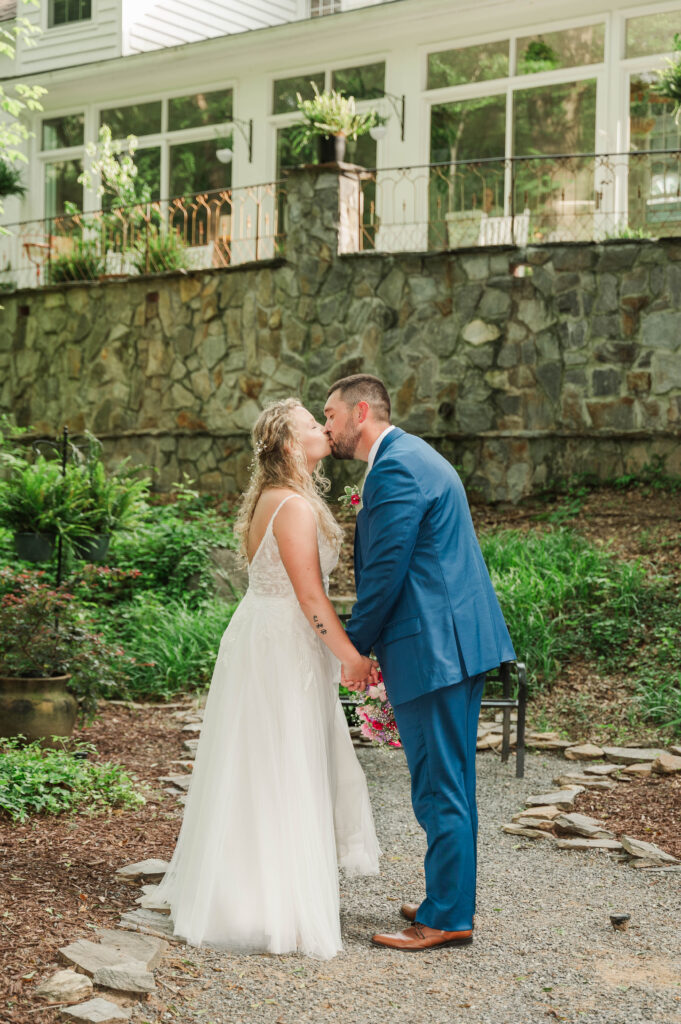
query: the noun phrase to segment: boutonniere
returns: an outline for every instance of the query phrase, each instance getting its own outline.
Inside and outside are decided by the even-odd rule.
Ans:
[[[344,487],[344,492],[338,499],[340,504],[344,507],[352,507],[356,513],[360,510],[361,504],[361,495],[359,487],[356,485],[348,485]]]

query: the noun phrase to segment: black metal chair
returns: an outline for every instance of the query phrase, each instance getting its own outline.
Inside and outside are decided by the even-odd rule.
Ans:
[[[523,662],[512,661],[504,663],[487,673],[486,688],[490,683],[501,682],[502,697],[483,698],[481,707],[501,709],[503,713],[502,724],[502,737],[501,756],[502,762],[507,762],[510,754],[511,720],[511,713],[514,708],[517,712],[516,733],[516,778],[524,778],[525,734],[527,691],[526,668]],[[516,696],[512,697],[513,677],[514,672],[517,678]]]

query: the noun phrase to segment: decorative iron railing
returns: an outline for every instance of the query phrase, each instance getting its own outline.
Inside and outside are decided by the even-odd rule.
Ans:
[[[281,229],[284,194],[282,182],[220,190],[113,210],[102,210],[11,225],[7,234],[0,236],[0,288],[6,290],[72,281],[97,279],[185,269],[192,270],[274,258],[280,251],[283,236]]]
[[[372,171],[362,182],[362,200],[359,206],[361,249],[387,251],[423,251],[506,244],[602,240],[609,238],[681,236],[681,150],[660,150],[611,154],[581,153],[577,154],[471,160]]]

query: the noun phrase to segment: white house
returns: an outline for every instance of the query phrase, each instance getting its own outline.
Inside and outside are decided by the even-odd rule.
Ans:
[[[654,72],[674,50],[674,34],[681,31],[681,3],[614,0],[542,0],[268,0],[43,0],[40,9],[24,9],[43,29],[35,47],[20,46],[13,66],[0,62],[2,78],[39,83],[48,90],[43,113],[33,118],[25,199],[6,202],[5,223],[30,223],[31,237],[51,236],[50,224],[70,199],[86,211],[96,209],[97,199],[77,183],[88,140],[96,140],[100,124],[107,121],[118,136],[137,135],[139,169],[158,200],[229,193],[229,221],[219,212],[213,228],[200,216],[201,244],[226,232],[237,240],[235,195],[281,179],[282,168],[294,161],[286,131],[296,118],[296,93],[310,91],[310,82],[354,93],[361,107],[375,108],[388,117],[387,130],[377,141],[368,136],[349,146],[348,159],[377,170],[364,186],[362,237],[367,246],[416,249],[450,245],[601,236],[617,229],[681,235],[681,137],[671,105],[653,95]],[[254,230],[251,212],[242,216],[241,238]],[[273,191],[265,210],[270,221],[278,214]],[[0,0],[0,17],[12,17],[14,4]],[[220,162],[218,150],[233,150],[231,163]]]

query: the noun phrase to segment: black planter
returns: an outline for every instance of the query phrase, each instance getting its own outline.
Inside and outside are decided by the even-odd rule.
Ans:
[[[21,532],[14,535],[15,550],[19,558],[28,561],[37,563],[49,561],[53,555],[55,542],[55,536],[46,534]]]
[[[110,542],[110,535],[106,534],[96,534],[90,537],[80,539],[77,543],[74,543],[74,552],[78,558],[83,559],[88,562],[92,562],[103,561],[107,555]]]
[[[343,135],[335,136],[319,136],[319,159],[321,164],[330,163],[339,163],[344,161],[346,148],[346,137]]]

